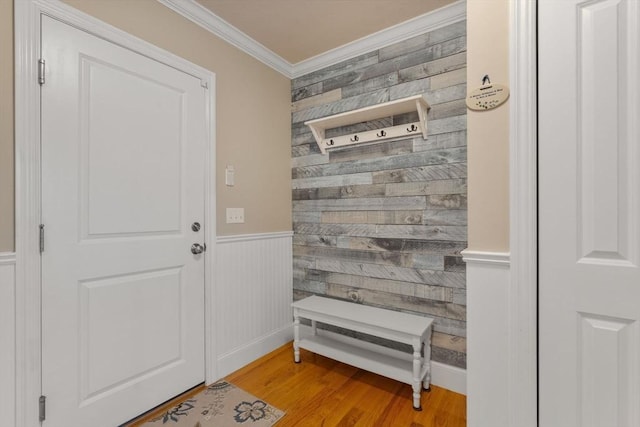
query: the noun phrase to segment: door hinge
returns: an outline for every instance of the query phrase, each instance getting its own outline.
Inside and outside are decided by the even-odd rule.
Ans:
[[[38,82],[40,85],[44,85],[45,81],[45,60],[43,59],[39,59],[38,62]]]
[[[39,227],[39,247],[40,253],[43,253],[44,251],[45,238],[44,229],[44,224],[40,224]]]
[[[42,395],[39,398],[39,421],[41,422],[45,421],[46,415],[46,396]]]

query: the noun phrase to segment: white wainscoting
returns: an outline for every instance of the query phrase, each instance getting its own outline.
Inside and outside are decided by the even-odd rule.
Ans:
[[[509,338],[509,286],[511,278],[510,271],[510,253],[479,252],[464,250],[463,255],[467,270],[467,413],[468,427],[508,427],[508,405],[509,401],[508,390],[510,357]]]
[[[293,289],[292,280],[292,232],[217,237],[215,294],[217,337],[217,376],[222,377],[238,369],[293,339],[291,302]]]
[[[0,415],[0,426],[12,426],[16,425],[15,418],[15,303],[15,253],[0,253]]]

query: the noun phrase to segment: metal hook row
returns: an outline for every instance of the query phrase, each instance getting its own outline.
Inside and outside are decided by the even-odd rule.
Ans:
[[[409,133],[415,132],[419,130],[419,128],[414,124],[413,124],[408,128],[405,129]],[[376,135],[379,138],[387,136],[387,132],[384,130],[380,130],[380,132],[377,132]],[[357,142],[360,140],[359,136],[356,134],[349,138],[351,142]],[[329,146],[333,146],[335,143],[334,139],[329,139],[331,140],[326,141],[326,145]]]

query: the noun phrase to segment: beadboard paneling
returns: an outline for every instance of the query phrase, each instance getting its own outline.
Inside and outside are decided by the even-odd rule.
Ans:
[[[477,252],[466,250],[462,252],[467,266],[467,292],[468,304],[467,317],[468,327],[467,350],[467,393],[470,397],[467,402],[467,418],[469,427],[485,427],[489,421],[492,427],[509,427],[508,416],[509,398],[508,369],[504,369],[511,364],[509,345],[509,319],[510,259],[509,253],[499,253]]]
[[[292,314],[290,305],[292,300],[292,232],[219,237],[217,241],[216,282],[216,309],[217,329],[218,373],[221,377],[241,367],[292,339]]]
[[[15,426],[15,254],[11,253],[0,253],[0,412],[1,416],[0,425],[5,426]]]

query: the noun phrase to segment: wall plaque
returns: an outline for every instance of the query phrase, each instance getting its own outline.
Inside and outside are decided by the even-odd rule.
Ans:
[[[481,111],[493,109],[503,104],[509,98],[509,89],[506,85],[489,83],[474,90],[467,96],[466,101],[467,107],[472,110]]]

